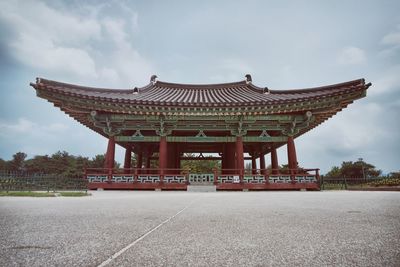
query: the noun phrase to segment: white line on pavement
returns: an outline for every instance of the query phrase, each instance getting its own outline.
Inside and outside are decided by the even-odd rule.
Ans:
[[[144,234],[134,241],[123,248],[119,251],[114,254],[109,258],[100,264],[99,263],[98,267],[102,267],[106,266],[112,261],[129,249],[142,240],[147,236],[162,226],[167,223],[191,206],[198,198],[194,200],[174,215],[170,217],[161,223]]]

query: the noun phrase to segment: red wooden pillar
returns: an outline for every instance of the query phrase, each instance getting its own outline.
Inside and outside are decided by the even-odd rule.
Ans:
[[[136,167],[138,170],[138,174],[141,174],[142,172],[141,170],[143,162],[143,153],[141,149],[140,149],[137,154],[137,160],[136,164],[137,163]]]
[[[279,169],[278,160],[276,148],[272,148],[271,153],[271,162],[272,174],[278,174],[279,172],[278,167]]]
[[[163,177],[165,170],[166,167],[167,169],[167,145],[166,136],[162,136],[160,137],[159,150],[159,163],[160,177],[160,181],[163,182]]]
[[[167,148],[168,154],[167,159],[167,163],[166,168],[169,169],[165,171],[165,174],[170,174],[174,173],[174,169],[176,165],[176,158],[177,156],[175,143],[170,143],[167,143]]]
[[[175,143],[175,164],[174,168],[178,169],[176,171],[175,169],[173,173],[178,174],[180,173],[180,159],[181,155],[180,148],[178,143]]]
[[[236,160],[237,164],[236,168],[239,169],[240,178],[240,182],[243,183],[244,164],[243,145],[242,136],[237,136],[236,139]]]
[[[114,136],[110,136],[109,138],[106,155],[105,160],[105,166],[104,166],[107,170],[108,176],[108,180],[110,183],[112,178],[114,165],[115,157],[115,140]]]
[[[105,163],[104,167],[113,169],[114,168],[115,154],[115,140],[114,136],[110,136],[108,142],[107,150],[105,159]]]
[[[128,147],[127,147],[125,151],[124,164],[124,169],[130,169],[131,167],[131,159],[132,147],[130,146]],[[130,170],[125,170],[125,172],[126,172]]]
[[[152,172],[149,170],[151,166],[151,158],[152,154],[149,148],[146,152],[146,163],[145,168],[147,169],[146,173],[149,174]]]
[[[288,139],[287,147],[288,161],[288,165],[291,172],[296,172],[298,163],[297,164],[297,159],[295,147],[294,140],[293,136],[289,136]]]
[[[263,153],[260,153],[260,164],[261,174],[264,175],[265,175],[265,158]]]
[[[252,174],[256,174],[257,172],[256,159],[254,155],[252,155]]]
[[[225,174],[235,174],[236,171],[231,169],[236,169],[235,149],[235,144],[233,143],[227,143],[226,146],[226,155],[224,155],[225,164],[225,168],[230,170],[225,171]]]
[[[225,161],[226,157],[226,144],[223,144],[222,146],[221,161],[221,174],[225,174],[224,173],[222,170],[226,168],[226,159]]]
[[[293,136],[289,136],[288,139],[287,147],[288,159],[288,165],[291,177],[292,183],[295,183],[295,175],[297,172],[297,159],[295,147],[294,140]]]

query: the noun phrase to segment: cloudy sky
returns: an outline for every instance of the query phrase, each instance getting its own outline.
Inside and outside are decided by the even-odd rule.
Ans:
[[[355,160],[361,157],[386,172],[400,170],[400,1],[193,1],[25,1],[0,1],[0,157],[9,160],[16,151],[25,151],[30,157],[37,154],[51,154],[61,149],[76,155],[93,156],[106,151],[106,139],[82,126],[42,99],[36,97],[35,92],[29,85],[37,76],[71,83],[114,88],[130,88],[147,84],[152,74],[157,74],[160,80],[183,83],[219,83],[243,80],[246,73],[251,73],[255,84],[273,89],[302,88],[336,83],[361,78],[373,83],[366,98],[359,100],[317,128],[296,140],[299,163],[305,167],[320,167],[324,172],[346,160]],[[279,149],[280,163],[287,162],[286,147]],[[117,149],[117,160],[122,161],[123,150]]]

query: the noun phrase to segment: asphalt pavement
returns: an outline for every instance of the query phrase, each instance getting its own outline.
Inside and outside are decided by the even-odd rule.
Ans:
[[[212,192],[208,193],[136,191],[95,191],[91,197],[62,197],[50,198],[0,197],[0,266],[400,266],[400,192],[364,192],[342,191],[304,192],[269,191],[265,192]]]

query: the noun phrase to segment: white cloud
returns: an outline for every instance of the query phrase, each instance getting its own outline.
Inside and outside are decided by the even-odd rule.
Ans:
[[[383,45],[385,45],[385,49],[384,49],[377,54],[385,58],[393,58],[397,54],[400,49],[400,31],[396,31],[398,32],[392,32],[385,35],[382,39],[380,43]],[[399,24],[396,28],[400,30],[400,25]]]
[[[387,128],[385,120],[386,110],[378,104],[374,103],[362,103],[358,102],[350,106],[316,128],[306,134],[296,141],[298,148],[298,157],[302,165],[309,167],[318,162],[318,166],[324,174],[334,165],[340,165],[341,161],[351,160],[355,160],[360,157],[365,158],[367,162],[375,163],[379,161],[378,167],[382,168],[383,163],[381,161],[382,156],[377,148],[381,146],[382,140],[393,141],[395,138]]]
[[[140,86],[148,82],[150,76],[154,74],[153,69],[150,63],[140,55],[138,51],[134,49],[128,37],[128,35],[125,29],[126,28],[125,21],[121,20],[114,20],[106,19],[102,21],[105,38],[112,42],[115,48],[108,54],[103,56],[109,59],[116,73],[113,75],[109,68],[102,69],[102,73],[107,72],[107,75],[112,75],[114,80],[118,74],[119,80],[119,86],[131,86],[133,82]]]
[[[237,58],[226,58],[214,66],[216,70],[212,73],[224,73],[210,76],[210,81],[218,83],[218,82],[237,81],[239,76],[240,81],[245,79],[245,74],[254,74],[254,69],[247,62],[241,59]]]
[[[355,65],[365,63],[367,59],[365,52],[365,51],[357,47],[350,46],[342,49],[339,54],[337,60],[340,64],[347,65]]]
[[[395,66],[388,68],[380,77],[380,78],[375,81],[373,81],[373,86],[372,88],[368,90],[368,95],[373,96],[380,95],[385,93],[394,92],[400,92],[400,65],[395,65]]]
[[[96,74],[94,61],[86,50],[78,47],[79,45],[84,44],[93,39],[99,39],[101,29],[99,23],[92,19],[81,19],[77,17],[67,15],[61,12],[51,9],[43,3],[37,2],[24,1],[23,3],[9,2],[10,3],[2,2],[0,16],[14,31],[15,36],[9,43],[13,56],[26,65],[43,70],[50,70],[53,72],[57,72],[82,76],[88,75],[93,78]]]
[[[85,82],[101,86],[108,86],[129,87],[133,84],[140,85],[147,82],[150,75],[154,73],[152,65],[132,46],[132,33],[139,28],[137,13],[122,3],[121,8],[131,16],[117,19],[107,16],[102,16],[101,8],[108,9],[108,5],[101,5],[96,7],[80,6],[80,12],[73,12],[73,10],[60,8],[56,9],[42,2],[30,1],[0,2],[0,20],[5,22],[13,32],[8,44],[12,55],[22,63],[33,68],[38,75],[49,75],[53,77],[68,77],[71,81],[80,83]],[[112,44],[105,51],[102,45]]]
[[[15,137],[19,135],[33,134],[40,135],[51,135],[55,133],[62,132],[68,130],[68,126],[64,124],[60,123],[54,123],[47,125],[40,125],[36,123],[25,118],[19,118],[16,123],[0,122],[0,135],[11,137],[9,136]]]
[[[400,32],[396,32],[394,33],[390,33],[384,36],[381,42],[382,44],[389,45],[400,45]]]
[[[17,133],[22,133],[22,134],[31,132],[34,128],[35,124],[32,122],[24,118],[20,118],[15,124],[0,123],[0,134],[5,136],[6,135],[11,134],[13,135]]]
[[[43,70],[48,70],[66,74],[74,74],[80,76],[88,76],[92,78],[96,76],[95,63],[89,54],[84,50],[71,47],[55,46],[54,41],[43,39],[39,39],[29,34],[21,33],[19,39],[12,42],[10,44],[14,52],[14,56],[20,61],[25,64]]]

